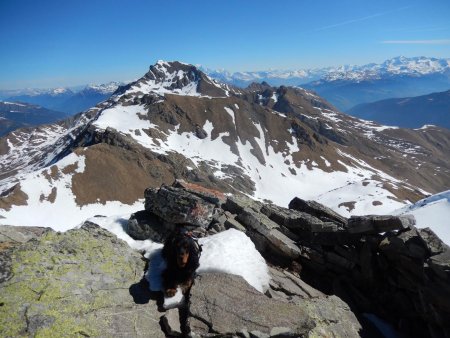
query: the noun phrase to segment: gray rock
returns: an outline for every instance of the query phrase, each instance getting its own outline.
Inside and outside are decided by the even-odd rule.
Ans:
[[[415,227],[411,226],[411,229],[407,230],[395,235],[388,236],[382,240],[379,246],[380,250],[386,254],[391,256],[395,256],[401,254],[415,258],[424,259],[429,255],[427,247],[424,241],[419,234],[418,230]]]
[[[275,327],[271,329],[270,333],[270,337],[273,338],[294,338],[298,336],[289,328],[283,327]]]
[[[254,331],[259,331],[268,335],[273,327],[288,327],[298,335],[306,334],[315,326],[308,315],[300,306],[270,299],[257,291],[240,277],[231,275],[208,273],[197,277],[196,282],[191,290],[190,316],[206,324],[210,331],[195,331],[200,334],[206,334],[211,331],[220,334],[235,334],[244,330],[248,330],[250,334]],[[192,332],[195,329],[191,326]]]
[[[333,232],[338,230],[338,224],[330,222],[324,222],[318,218],[307,213],[288,209],[268,204],[270,205],[265,205],[261,208],[261,212],[278,224],[285,226],[295,232],[300,231],[304,231],[316,233],[317,232]]]
[[[235,229],[241,231],[245,233],[246,232],[246,228],[240,223],[233,218],[227,218],[226,222],[225,220],[225,225],[226,229],[234,228]]]
[[[408,229],[411,226],[415,226],[415,219],[413,215],[395,216],[386,215],[381,216],[377,215],[369,215],[365,216],[352,216],[348,221],[348,231],[353,234],[375,234],[388,231]]]
[[[270,335],[257,330],[254,330],[249,333],[251,338],[270,338]]]
[[[443,280],[447,282],[447,283],[450,282],[450,249],[448,249],[443,252],[437,255],[431,257],[428,261],[429,266],[430,266],[435,273]],[[449,305],[449,309],[450,311],[450,307]]]
[[[15,247],[10,251],[14,273],[10,279],[0,284],[1,294],[0,319],[0,337],[14,337],[26,335],[47,336],[102,336],[165,337],[159,326],[159,314],[155,304],[149,304],[148,286],[141,286],[139,282],[143,272],[145,264],[140,255],[131,249],[126,243],[107,231],[90,222],[85,224],[79,229],[75,229],[62,233],[47,231],[37,238]]]
[[[180,318],[179,316],[178,309],[170,309],[162,316],[161,320],[164,330],[165,333],[170,336],[181,336]]]
[[[49,228],[41,227],[30,227],[16,226],[0,225],[0,242],[24,243],[28,241],[33,238],[38,238],[43,234],[48,231],[53,231]]]
[[[424,228],[422,229],[418,229],[419,236],[423,239],[429,251],[430,255],[436,255],[441,253],[445,251],[448,247],[430,228]]]
[[[271,277],[270,286],[272,290],[280,291],[285,294],[289,296],[295,295],[306,299],[313,298],[326,297],[323,293],[315,289],[290,272],[285,270],[280,270],[270,267],[269,266],[269,270]]]
[[[199,197],[180,188],[171,187],[163,185],[159,190],[149,189],[148,188],[145,194],[146,198],[146,209],[164,220],[171,223],[178,224],[188,224],[205,228],[209,225],[212,220],[214,204],[208,202]]]
[[[237,215],[241,213],[246,209],[251,209],[257,212],[259,212],[263,204],[259,202],[245,196],[238,195],[240,196],[234,195],[236,196],[232,196],[228,197],[226,202],[222,207],[224,210]]]
[[[289,204],[289,209],[293,209],[299,211],[307,213],[320,219],[323,221],[327,221],[336,222],[344,226],[347,224],[347,219],[337,213],[331,209],[315,201],[306,201],[297,197],[295,197]]]
[[[256,212],[250,208],[246,208],[236,218],[239,222],[245,225],[247,230],[247,234],[251,237],[257,247],[260,251],[268,253],[272,252],[284,259],[294,260],[300,257],[301,252],[296,243],[281,232],[278,225],[263,214]]]
[[[181,188],[186,191],[199,197],[208,202],[217,205],[215,206],[220,206],[225,203],[227,199],[225,195],[221,192],[217,190],[206,188],[197,184],[187,182],[181,179],[177,179],[172,186],[177,188]]]
[[[314,298],[303,304],[298,304],[305,306],[308,312],[311,313],[316,325],[309,334],[309,337],[361,337],[360,333],[362,329],[361,325],[354,314],[346,303],[336,296],[325,296],[327,297]]]
[[[146,210],[142,210],[144,211],[139,211],[131,215],[129,220],[127,224],[126,231],[133,239],[140,240],[144,240],[149,239],[155,242],[164,242],[168,235],[173,229],[170,227],[165,225],[163,221],[158,217],[152,213]]]

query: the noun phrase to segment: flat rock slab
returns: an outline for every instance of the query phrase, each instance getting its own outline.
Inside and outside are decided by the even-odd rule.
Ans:
[[[388,231],[408,229],[411,226],[415,226],[415,220],[414,216],[410,215],[399,216],[379,215],[369,215],[365,216],[352,216],[348,221],[348,229],[349,233],[356,234],[375,234]]]
[[[191,290],[190,306],[191,328],[192,321],[201,323],[204,325],[195,325],[194,332],[200,334],[205,334],[212,332],[223,334],[232,334],[243,330],[258,331],[269,334],[273,327],[282,327],[289,328],[298,335],[306,334],[315,327],[310,317],[301,307],[288,303],[271,299],[260,293],[238,276],[223,274],[206,273],[197,277],[195,284]]]
[[[242,213],[239,214],[236,219],[241,223],[246,226],[247,233],[254,242],[257,248],[260,252],[265,251],[264,247],[269,247],[276,254],[283,258],[293,260],[299,258],[301,254],[300,250],[293,240],[282,233],[278,224],[271,220],[264,214],[255,212],[253,209],[245,208]],[[256,238],[253,234],[257,234]]]
[[[295,197],[289,204],[289,209],[293,209],[298,211],[307,213],[320,219],[323,221],[329,221],[336,222],[340,224],[345,226],[347,223],[347,219],[337,213],[331,209],[315,201],[310,200],[308,201]]]

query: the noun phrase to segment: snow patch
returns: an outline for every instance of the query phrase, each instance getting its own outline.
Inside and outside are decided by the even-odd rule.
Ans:
[[[450,190],[446,191],[442,192],[421,200],[411,205],[406,206],[398,210],[392,212],[393,215],[397,215],[412,214],[416,219],[416,228],[424,228],[428,227],[432,229],[440,239],[450,246],[450,225],[448,220],[450,219]]]

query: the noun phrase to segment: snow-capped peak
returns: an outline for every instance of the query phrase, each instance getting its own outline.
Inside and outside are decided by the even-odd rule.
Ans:
[[[62,88],[62,87],[60,88],[56,88],[52,90],[51,90],[50,94],[57,95],[66,93],[70,90],[66,88]]]
[[[155,64],[151,66],[145,76],[133,83],[127,91],[127,93],[155,94],[161,96],[169,94],[192,96],[226,97],[231,89],[226,85],[220,83],[212,79],[202,72],[195,66],[177,61],[169,61],[158,60]]]
[[[356,81],[379,79],[383,77],[396,75],[419,76],[450,71],[450,59],[440,59],[425,57],[410,57],[399,56],[387,60],[380,64],[368,64],[361,66],[352,66],[340,67],[333,71],[330,71],[324,78],[325,81],[347,80]]]
[[[450,71],[450,59],[441,59],[426,57],[412,57],[398,56],[385,61],[382,63],[371,63],[363,65],[345,65],[330,67],[309,69],[285,70],[242,71],[233,73],[222,69],[218,70],[209,69],[205,67],[200,68],[212,77],[220,80],[239,85],[247,85],[252,82],[256,82],[266,81],[273,85],[289,84],[294,85],[303,84],[322,79],[324,81],[333,81],[340,80],[359,81],[372,79],[378,79],[384,76],[402,75],[413,76],[419,76]]]
[[[103,84],[90,84],[86,86],[84,90],[86,90],[98,92],[102,94],[111,94],[115,91],[116,91],[119,86],[123,84],[124,83],[113,81]]]

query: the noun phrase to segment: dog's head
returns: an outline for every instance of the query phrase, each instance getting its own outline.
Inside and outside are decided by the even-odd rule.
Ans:
[[[169,265],[176,267],[180,269],[185,269],[194,270],[198,267],[199,263],[199,246],[189,233],[181,230],[177,230],[167,239],[164,245],[163,251],[163,255]]]
[[[179,239],[176,243],[175,247],[174,247],[176,259],[177,267],[182,268],[186,267],[189,261],[190,255],[192,250],[190,241],[188,237],[184,236]]]

